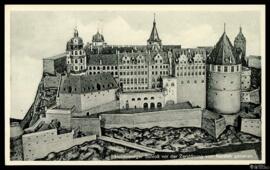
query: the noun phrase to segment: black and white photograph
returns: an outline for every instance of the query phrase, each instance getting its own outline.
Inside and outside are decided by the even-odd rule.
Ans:
[[[5,146],[6,165],[98,165],[104,164],[171,165],[233,164],[246,165],[265,162],[265,11],[264,5],[68,5],[5,5],[5,134],[6,138]]]

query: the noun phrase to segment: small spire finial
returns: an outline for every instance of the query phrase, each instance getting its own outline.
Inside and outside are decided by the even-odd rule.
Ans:
[[[77,24],[74,29],[74,37],[78,37],[78,35]]]
[[[242,33],[242,26],[240,24],[240,33]]]
[[[155,22],[155,18],[156,14],[154,12],[154,24]]]
[[[226,23],[224,21],[224,33],[226,33]]]

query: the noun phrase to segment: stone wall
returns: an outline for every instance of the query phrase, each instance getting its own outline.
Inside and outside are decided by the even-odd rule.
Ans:
[[[27,134],[22,136],[23,142],[23,146],[24,160],[33,160],[39,158],[45,157],[48,153],[53,152],[58,152],[62,150],[64,150],[72,146],[73,134],[73,130],[72,132],[59,135],[57,135],[57,131],[56,129],[53,129],[49,130]]]
[[[59,96],[59,101],[61,108],[70,108],[74,106],[75,106],[75,112],[79,112],[91,109],[91,108],[105,104],[116,100],[116,94],[115,96],[116,90],[117,89],[112,89],[110,90],[106,90],[98,92],[89,93],[81,94],[76,94],[60,93]]]
[[[82,137],[80,138],[73,138],[74,131],[72,131],[68,133],[61,134],[57,134],[57,130],[55,129],[52,129],[44,131],[27,134],[22,136],[23,146],[23,150],[24,160],[33,160],[45,157],[46,156],[50,153],[53,152],[59,152],[63,150],[65,150],[75,145],[78,145],[83,143],[87,141],[95,140],[96,139],[96,135]]]
[[[164,107],[164,93],[160,91],[154,91],[152,92],[150,91],[146,92],[129,92],[121,93],[120,96],[120,109],[133,108],[151,108],[151,106],[155,108],[159,107],[157,106]],[[159,106],[158,104],[159,102]]]
[[[209,72],[207,98],[207,104],[208,108],[210,108],[219,113],[228,114],[235,113],[239,112],[240,108],[240,72],[223,73],[221,72]]]
[[[135,113],[131,114],[101,114],[101,120],[105,122],[104,123],[103,127],[106,128],[116,128],[123,127],[132,128],[136,127],[141,128],[150,128],[155,126],[164,127],[201,127],[202,110],[200,109],[180,109],[178,110],[154,111],[154,112]]]
[[[189,101],[193,106],[198,106],[202,108],[205,108],[206,106],[206,80],[205,76],[189,76],[187,77],[178,77],[177,80],[177,102],[180,103]]]
[[[261,137],[261,120],[259,119],[243,118],[241,120],[241,131],[247,133],[257,136]]]
[[[216,138],[218,138],[222,132],[226,129],[226,125],[225,118],[222,116],[217,115],[211,118],[211,116],[207,116],[206,113],[204,113],[202,119],[202,129],[206,130],[209,134]],[[214,112],[213,114],[215,114]]]
[[[69,128],[71,127],[71,110],[65,109],[49,109],[48,111],[47,109],[46,116],[46,121],[50,122],[51,121],[54,119],[56,119],[60,122],[62,127]]]
[[[258,89],[253,89],[255,90],[246,91],[242,91],[241,94],[241,102],[252,103],[256,104],[260,104],[260,90]]]
[[[98,118],[93,118],[86,117],[82,118],[72,118],[71,121],[71,125],[73,129],[78,129],[84,133],[90,135],[99,135],[101,134],[100,125],[100,119]]]
[[[49,59],[43,59],[43,72],[46,73],[55,74],[54,63],[54,61]]]
[[[115,110],[118,110],[120,106],[120,102],[118,101],[113,101],[111,102],[97,106],[94,107],[90,109],[79,112],[75,112],[71,115],[73,116],[80,117],[88,116],[92,114],[104,112]]]

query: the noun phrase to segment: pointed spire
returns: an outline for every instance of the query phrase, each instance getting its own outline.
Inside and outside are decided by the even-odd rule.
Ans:
[[[224,33],[226,33],[226,23],[224,21]]]
[[[77,25],[74,29],[74,37],[78,37],[78,34]]]
[[[240,33],[242,33],[242,28],[240,24]]]
[[[149,37],[148,41],[156,41],[154,42],[159,41],[157,42],[161,41],[159,37],[158,32],[156,27],[155,14],[154,12],[154,16],[153,27],[150,35],[150,39]]]

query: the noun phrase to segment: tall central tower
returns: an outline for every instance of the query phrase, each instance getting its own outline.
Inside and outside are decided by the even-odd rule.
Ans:
[[[232,114],[236,113],[240,111],[240,91],[241,61],[237,55],[238,54],[233,53],[233,47],[228,37],[227,36],[224,27],[224,32],[211,53],[208,61],[207,68],[207,108],[221,114]]]
[[[162,45],[161,40],[159,37],[158,32],[156,27],[155,14],[154,15],[153,27],[149,38],[147,41],[147,47],[152,50],[158,50],[160,49]]]
[[[83,48],[83,41],[81,37],[79,37],[78,31],[76,28],[74,31],[74,37],[70,39],[67,43],[66,52],[67,50],[67,66],[68,72],[72,73],[70,74],[78,75],[85,74],[87,67],[86,54],[84,49]]]

